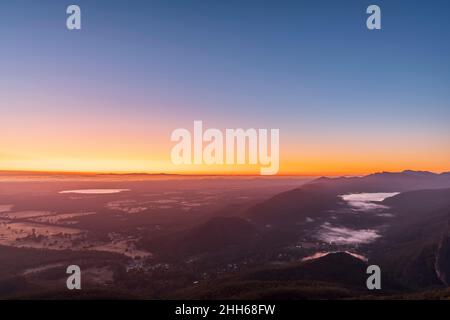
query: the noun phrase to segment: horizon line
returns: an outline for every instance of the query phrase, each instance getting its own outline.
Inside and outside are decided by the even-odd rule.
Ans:
[[[62,171],[54,170],[56,171],[48,170],[14,170],[0,169],[0,175],[5,174],[25,174],[66,175],[87,175],[91,176],[102,175],[115,175],[119,176],[134,175],[163,176],[195,176],[199,177],[206,176],[211,176],[231,177],[235,176],[240,177],[264,177],[268,178],[273,177],[307,177],[330,176],[355,176],[368,175],[378,173],[398,173],[410,171],[415,172],[428,172],[438,174],[449,173],[450,171],[445,171],[437,172],[429,170],[418,170],[406,169],[398,171],[374,171],[362,173],[339,173],[335,172],[321,173],[284,173],[272,175],[262,175],[254,173],[179,173],[157,172],[144,172],[122,171]]]

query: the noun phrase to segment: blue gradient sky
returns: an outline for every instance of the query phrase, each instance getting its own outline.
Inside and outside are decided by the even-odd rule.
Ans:
[[[169,157],[170,132],[177,127],[191,127],[194,119],[203,120],[207,126],[280,128],[286,172],[367,172],[373,170],[420,169],[442,171],[450,168],[450,1],[0,1],[0,107],[4,140],[0,142],[0,169],[33,169],[33,164],[58,159],[59,162],[70,159],[71,166],[60,169],[77,169],[76,159],[81,160],[79,170],[97,169],[86,164],[90,161],[116,160],[123,164],[105,167],[109,170],[126,170],[124,163],[129,159],[147,161],[148,167],[140,165],[129,169],[163,170]],[[79,4],[82,10],[82,31],[69,31],[65,28],[65,9],[70,4]],[[378,4],[382,10],[382,31],[368,31],[365,25],[368,4]],[[45,165],[35,165],[36,169],[50,169]]]

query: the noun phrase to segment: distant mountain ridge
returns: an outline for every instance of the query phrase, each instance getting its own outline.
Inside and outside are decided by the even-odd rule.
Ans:
[[[405,170],[401,172],[383,172],[371,174],[360,177],[342,177],[334,178],[322,177],[309,182],[312,184],[320,185],[337,190],[341,189],[344,192],[396,192],[426,189],[437,189],[450,187],[450,172],[444,172],[439,174],[427,171],[421,171]]]

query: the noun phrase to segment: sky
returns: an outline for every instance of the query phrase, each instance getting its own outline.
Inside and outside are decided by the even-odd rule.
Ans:
[[[442,172],[450,169],[450,2],[445,0],[425,1],[360,1],[190,0],[113,1],[99,0],[1,0],[0,6],[0,170],[201,173],[255,173],[253,166],[219,165],[174,166],[170,160],[171,132],[178,127],[193,130],[193,120],[202,120],[206,128],[276,128],[280,130],[280,174],[360,174],[378,171],[423,170]],[[81,7],[82,30],[70,31],[66,28],[66,7],[74,3]],[[379,5],[382,13],[382,29],[371,31],[366,28],[366,8],[373,3]]]

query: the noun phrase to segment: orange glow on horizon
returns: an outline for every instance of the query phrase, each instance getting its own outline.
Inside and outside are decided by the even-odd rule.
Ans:
[[[93,123],[89,120],[76,119],[66,125],[60,122],[56,124],[30,121],[23,126],[14,125],[13,119],[6,123],[2,130],[3,136],[0,142],[0,170],[7,171],[68,172],[95,173],[155,173],[201,175],[259,175],[260,165],[189,165],[175,166],[170,159],[170,151],[174,144],[170,140],[170,134],[176,124],[160,123],[151,127],[144,123],[128,124],[121,124],[115,121],[99,124]],[[280,164],[278,176],[359,175],[385,171],[419,170],[437,172],[450,172],[450,149],[446,135],[427,136],[408,132],[394,135],[380,133],[353,135],[338,132],[334,134],[319,131],[311,132],[280,130]]]
[[[60,159],[42,160],[31,161],[1,162],[0,167],[0,172],[27,172],[50,173],[79,174],[128,174],[132,173],[151,174],[205,175],[240,175],[259,176],[259,166],[251,165],[189,165],[175,166],[169,161],[133,160],[100,160]],[[280,170],[276,176],[323,176],[362,175],[385,171],[396,172],[407,170],[417,170],[430,171],[438,173],[450,171],[448,166],[443,163],[437,163],[433,168],[424,164],[404,163],[392,161],[391,163],[346,163],[339,159],[333,162],[328,159],[320,161],[316,160],[311,162],[303,161],[294,162],[285,160],[280,162]]]

